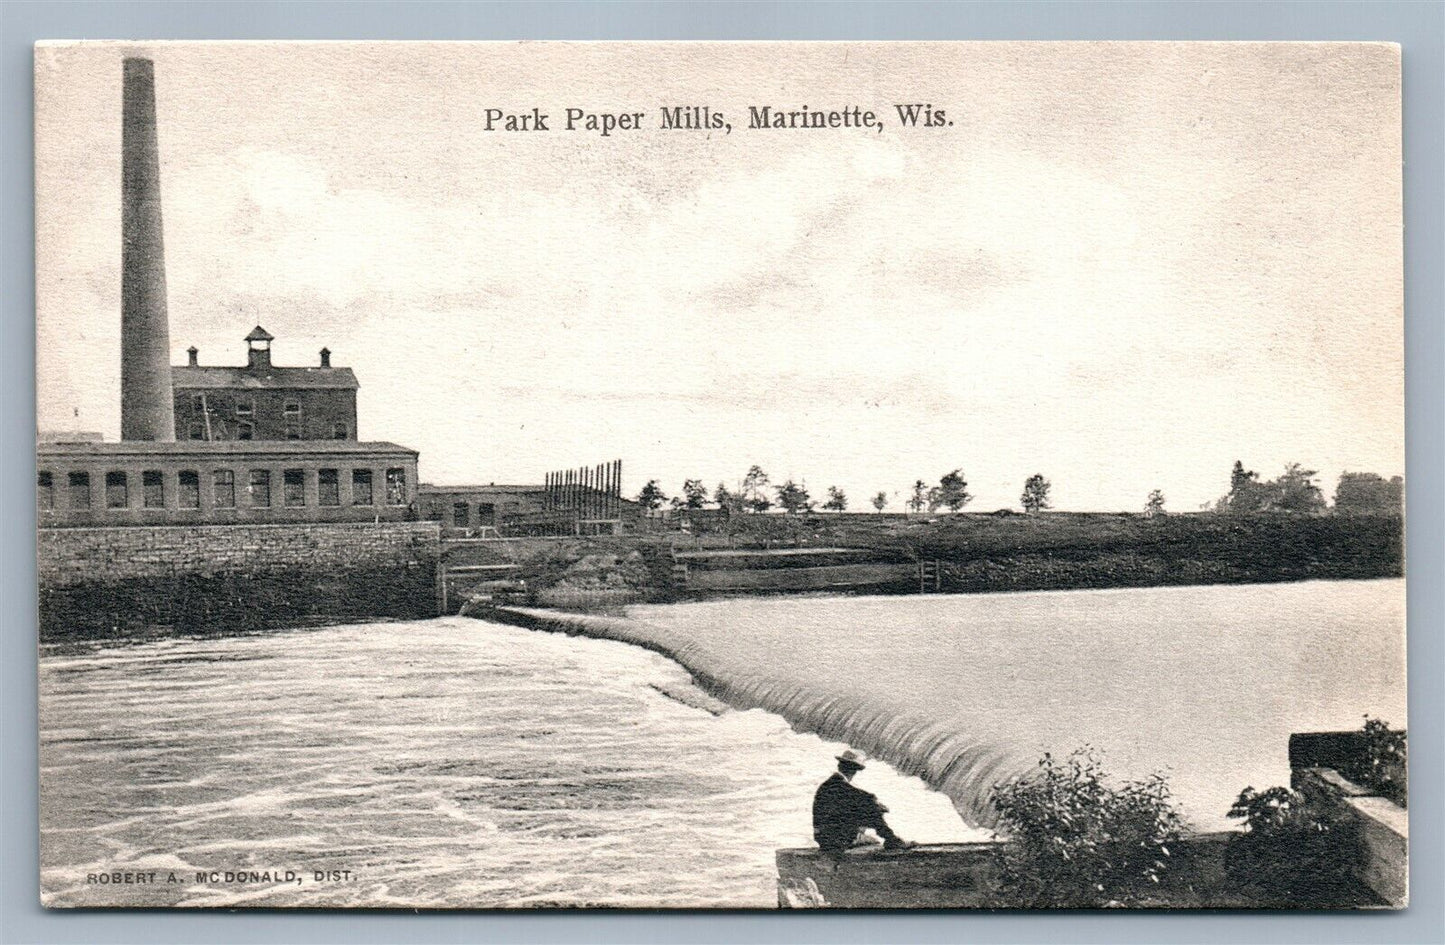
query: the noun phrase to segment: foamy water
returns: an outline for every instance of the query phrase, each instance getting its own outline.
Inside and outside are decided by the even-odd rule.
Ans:
[[[452,618],[420,622],[346,626],[222,639],[179,639],[43,657],[40,664],[42,885],[48,905],[483,907],[597,904],[615,906],[773,906],[776,902],[773,850],[810,844],[810,796],[843,746],[793,732],[780,717],[761,711],[729,711],[697,690],[676,663],[635,647]],[[945,797],[876,763],[858,778],[891,807],[890,820],[902,834],[936,841],[974,839]],[[155,885],[96,885],[87,877],[110,872],[154,874]],[[261,874],[255,882],[227,881],[236,872]]]
[[[1292,732],[1358,729],[1366,713],[1402,728],[1406,723],[1404,581],[1380,580],[1251,585],[906,597],[758,598],[630,608],[626,638],[666,648],[695,670],[719,680],[735,702],[774,709],[799,725],[883,754],[947,792],[972,823],[989,823],[988,788],[1000,778],[1027,771],[1044,751],[1062,754],[1087,743],[1102,751],[1107,767],[1122,777],[1167,773],[1180,808],[1197,830],[1230,828],[1225,812],[1242,788],[1289,784],[1287,741]]]

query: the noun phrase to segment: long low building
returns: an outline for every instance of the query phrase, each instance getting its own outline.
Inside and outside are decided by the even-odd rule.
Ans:
[[[392,443],[335,440],[298,441],[62,442],[37,444],[37,518],[41,527],[71,526],[394,521],[417,519],[417,452]]]
[[[420,485],[418,497],[419,514],[422,519],[438,521],[447,535],[556,536],[587,534],[614,534],[634,529],[640,516],[640,506],[634,501],[581,486],[565,493],[544,484],[428,485]]]

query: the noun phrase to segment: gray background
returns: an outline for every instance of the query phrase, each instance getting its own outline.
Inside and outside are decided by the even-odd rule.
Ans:
[[[1307,3],[1018,2],[1006,3],[362,3],[5,3],[0,0],[0,210],[0,360],[0,481],[8,525],[0,536],[0,709],[0,759],[0,934],[5,942],[553,942],[557,941],[1018,942],[1445,942],[1442,863],[1442,603],[1442,433],[1445,429],[1442,209],[1445,3]],[[1392,914],[636,914],[157,913],[45,912],[38,907],[34,521],[33,517],[34,351],[32,116],[32,42],[57,39],[934,39],[1377,40],[1402,43],[1405,99],[1406,350],[1410,704],[1411,734],[1412,907]]]

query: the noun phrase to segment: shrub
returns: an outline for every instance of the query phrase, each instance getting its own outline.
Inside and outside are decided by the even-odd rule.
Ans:
[[[1244,831],[1231,838],[1226,857],[1226,869],[1232,883],[1268,905],[1325,908],[1338,907],[1356,902],[1359,893],[1349,873],[1355,850],[1355,837],[1348,827],[1298,793],[1282,786],[1259,791],[1246,786],[1228,812],[1228,817],[1244,820]]]
[[[1169,845],[1179,838],[1183,823],[1172,805],[1168,784],[1162,775],[1112,784],[1097,754],[1087,745],[1061,760],[1045,753],[1034,773],[995,786],[991,796],[1005,834],[1000,894],[1004,905],[1023,907],[1097,907],[1126,904],[1151,897],[1171,863]]]
[[[1364,744],[1364,754],[1359,762],[1343,773],[1352,780],[1377,791],[1383,796],[1403,806],[1407,806],[1407,756],[1406,733],[1400,730],[1391,730],[1387,721],[1371,718],[1366,714],[1362,731]]]

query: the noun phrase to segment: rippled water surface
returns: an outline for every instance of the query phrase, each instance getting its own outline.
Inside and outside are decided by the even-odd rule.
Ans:
[[[420,622],[346,626],[223,639],[170,640],[41,658],[42,885],[49,905],[209,905],[428,907],[575,905],[773,906],[775,848],[808,844],[810,794],[843,746],[795,733],[778,717],[761,711],[731,712],[696,689],[676,663],[626,644],[540,633],[458,618]],[[859,780],[886,799],[900,833],[937,840],[974,838],[943,796],[876,763]],[[155,874],[156,885],[95,885],[87,877],[113,871]],[[296,873],[302,882],[227,882],[226,871]],[[217,882],[196,882],[197,871],[217,871]],[[351,874],[316,881],[315,870]]]
[[[949,792],[951,799],[876,763],[859,780],[884,798],[902,834],[931,842],[977,838],[955,812],[976,813],[991,781],[1025,769],[1045,750],[1063,752],[1090,742],[1121,775],[1164,770],[1194,826],[1215,829],[1241,787],[1288,783],[1287,738],[1292,731],[1358,728],[1364,712],[1405,724],[1403,581],[1373,581],[956,596],[750,599],[636,608],[609,633],[669,650],[754,710],[734,711],[703,694],[675,662],[626,643],[525,630],[462,618],[301,630],[223,639],[175,639],[42,657],[40,674],[43,890],[49,904],[356,905],[385,907],[774,905],[774,849],[809,844],[809,797],[844,742],[885,754]],[[92,873],[154,871],[157,885],[94,885]],[[302,882],[227,882],[225,872],[295,871]],[[795,733],[782,717],[838,741]]]

